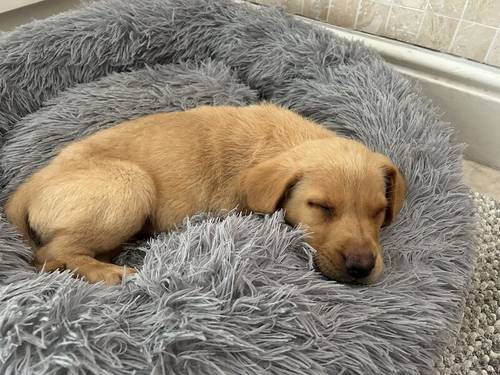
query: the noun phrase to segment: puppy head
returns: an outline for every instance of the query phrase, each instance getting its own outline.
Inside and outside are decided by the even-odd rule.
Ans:
[[[324,275],[341,282],[372,283],[378,279],[383,269],[383,261],[379,239],[380,229],[392,223],[403,205],[405,193],[405,183],[403,177],[395,165],[385,156],[371,151],[358,142],[341,138],[333,137],[328,139],[307,142],[274,158],[261,163],[245,171],[240,180],[241,205],[245,208],[256,212],[269,213],[281,208],[285,208],[285,220],[292,225],[300,224],[308,232],[308,241],[316,250],[316,265]]]

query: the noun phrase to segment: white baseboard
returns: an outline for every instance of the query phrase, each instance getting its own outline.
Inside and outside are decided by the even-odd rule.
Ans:
[[[457,140],[467,144],[466,155],[471,160],[500,169],[500,69],[494,67],[392,40],[363,33],[344,29],[300,17],[301,19],[321,26],[342,37],[363,42],[368,46],[374,49],[389,63],[398,71],[420,84],[424,94],[431,98],[443,113],[443,119],[457,129]]]

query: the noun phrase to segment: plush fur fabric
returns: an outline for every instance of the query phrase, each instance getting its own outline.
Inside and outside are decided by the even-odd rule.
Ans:
[[[406,175],[409,195],[397,223],[384,230],[382,238],[387,266],[383,281],[371,287],[353,287],[326,280],[312,269],[311,250],[303,242],[300,232],[283,224],[280,212],[270,217],[242,216],[230,212],[221,217],[197,217],[187,221],[176,233],[161,235],[145,243],[131,244],[119,261],[143,266],[140,273],[119,287],[108,288],[72,279],[68,273],[35,274],[29,264],[31,254],[12,227],[0,217],[0,373],[5,374],[201,374],[406,374],[429,373],[457,327],[471,270],[473,219],[471,202],[461,176],[462,147],[452,144],[450,129],[441,123],[432,106],[406,81],[369,50],[271,10],[258,10],[246,5],[214,0],[172,0],[125,1],[107,0],[82,9],[30,24],[0,37],[0,117],[2,185],[1,202],[26,177],[49,160],[63,144],[123,120],[151,112],[180,110],[202,104],[244,104],[266,99],[287,106],[346,136],[355,137],[392,158]]]

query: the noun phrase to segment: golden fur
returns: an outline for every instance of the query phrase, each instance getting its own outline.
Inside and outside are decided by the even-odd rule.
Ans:
[[[308,231],[308,241],[317,251],[317,266],[326,275],[340,281],[374,282],[380,275],[383,267],[379,238],[380,227],[391,223],[403,204],[405,185],[400,172],[386,157],[371,151],[358,142],[338,137],[332,132],[292,112],[270,104],[243,107],[200,107],[184,112],[155,114],[126,122],[68,145],[46,166],[31,176],[13,193],[6,205],[7,218],[19,228],[35,250],[34,264],[39,269],[49,271],[59,268],[71,269],[91,282],[119,283],[123,274],[135,271],[109,263],[110,259],[125,241],[145,229],[155,232],[171,230],[186,217],[201,212],[238,208],[243,211],[270,213],[280,208],[286,209],[286,221],[293,225],[300,224]]]

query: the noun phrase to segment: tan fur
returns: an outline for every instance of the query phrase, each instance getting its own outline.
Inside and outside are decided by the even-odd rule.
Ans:
[[[333,133],[289,111],[273,105],[255,105],[246,107],[200,107],[184,112],[156,114],[129,121],[68,145],[45,167],[26,180],[9,199],[5,208],[8,219],[20,228],[35,250],[34,266],[49,271],[58,268],[67,268],[91,282],[104,281],[110,285],[119,282],[123,274],[134,270],[109,264],[110,253],[118,250],[123,243],[148,225],[155,232],[171,230],[186,217],[199,212],[238,208],[244,211],[270,213],[282,207],[286,209],[286,220],[292,224],[301,224],[309,233],[308,241],[318,250],[317,262],[321,271],[328,276],[343,281],[355,281],[346,274],[345,263],[347,258],[359,260],[371,253],[376,259],[374,271],[361,282],[370,282],[378,279],[383,267],[379,238],[380,227],[393,221],[403,202],[405,189],[403,178],[395,166],[384,156],[372,152],[358,142],[337,137]],[[334,207],[335,212],[329,213],[313,203]],[[388,179],[390,191],[386,196],[384,179]],[[34,242],[32,233],[41,244]]]

